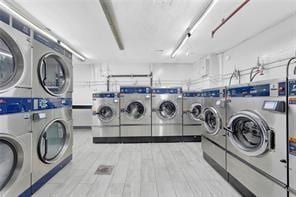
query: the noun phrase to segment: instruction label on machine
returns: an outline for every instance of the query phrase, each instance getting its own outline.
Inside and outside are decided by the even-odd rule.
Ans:
[[[296,137],[290,137],[289,140],[289,154],[295,156],[296,156]]]

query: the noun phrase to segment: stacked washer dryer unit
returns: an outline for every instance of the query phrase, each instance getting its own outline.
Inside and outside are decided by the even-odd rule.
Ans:
[[[32,49],[30,36],[31,30],[26,26],[17,20],[12,18],[10,27],[10,16],[0,9],[0,196],[29,196],[31,192],[30,190],[31,182],[31,150],[32,138],[30,114],[32,106],[31,93],[32,89],[31,76],[31,63]]]
[[[197,141],[201,141],[202,126],[202,122],[200,118],[202,114],[203,106],[203,98],[201,92],[183,92],[183,141],[193,141],[191,140]]]
[[[152,91],[152,137],[155,142],[162,141],[182,141],[182,88],[177,87],[175,88],[153,88]]]
[[[227,180],[226,163],[226,138],[224,128],[226,124],[226,87],[221,87],[223,88],[218,88],[205,90],[201,91],[204,98],[204,109],[202,118],[204,122],[204,127],[202,137],[202,142],[203,156],[206,161],[211,165]]]
[[[290,77],[288,85],[288,132],[288,136],[289,164],[289,196],[294,197],[296,197],[296,126],[295,122],[296,116],[296,79]]]
[[[227,111],[228,117],[228,126],[224,129],[228,132],[227,143],[227,170],[229,174],[229,182],[233,185],[245,196],[271,196],[269,197],[287,196],[287,146],[285,100],[285,83],[274,80],[265,82],[249,84],[236,87],[229,87],[227,96],[229,100]]]
[[[93,105],[92,109],[93,113],[93,126],[92,124],[93,142],[95,143],[103,143],[120,142],[120,132],[119,119],[120,115],[119,106],[119,102],[118,93],[112,92],[107,92],[105,93],[94,93],[93,96]]]
[[[120,87],[120,113],[121,111],[120,120],[120,125],[121,123],[120,132],[123,142],[151,142],[151,87],[146,87],[130,86],[128,87]]]
[[[72,80],[72,55],[56,43],[49,40],[49,39],[37,32],[34,32],[33,47],[33,85],[32,89],[33,103],[33,120],[32,124],[33,138],[32,167],[33,165],[32,178],[32,190],[33,194],[37,190],[69,162],[72,158],[72,147],[73,141],[72,130],[72,91],[73,87]]]

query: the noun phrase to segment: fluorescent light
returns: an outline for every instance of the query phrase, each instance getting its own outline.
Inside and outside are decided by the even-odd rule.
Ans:
[[[11,58],[14,57],[10,54],[9,53],[0,51],[0,54],[7,57]]]
[[[189,32],[191,34],[195,31],[198,26],[205,18],[215,5],[218,1],[219,0],[212,0],[210,4],[208,6],[204,12],[195,23],[192,27]]]
[[[20,19],[27,24],[35,29],[39,31],[49,38],[55,42],[59,41],[54,37],[39,27],[34,24],[18,13],[11,8],[7,5],[4,2],[0,1],[0,5],[11,13],[11,14]]]
[[[4,8],[10,12],[10,13],[24,22],[28,25],[35,29],[36,30],[43,34],[47,37],[53,41],[58,43],[59,41],[59,40],[50,34],[46,31],[34,24],[25,18],[25,17],[18,13],[3,2],[0,0],[0,6]],[[61,47],[62,46],[71,52],[80,59],[80,60],[85,61],[86,58],[82,55],[78,53],[69,47],[65,44],[61,43]]]
[[[171,58],[175,58],[175,57],[178,53],[180,49],[184,46],[187,40],[189,39],[190,35],[191,34],[186,34],[186,35],[181,42],[173,52],[171,55]]]
[[[60,42],[60,45],[69,51],[82,61],[85,61],[87,59],[85,57],[72,49],[62,42]]]

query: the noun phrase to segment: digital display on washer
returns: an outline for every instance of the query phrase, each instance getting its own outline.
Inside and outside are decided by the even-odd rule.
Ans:
[[[263,108],[267,110],[274,110],[276,108],[277,102],[273,101],[265,101],[264,104]]]
[[[285,102],[283,101],[264,101],[263,105],[263,109],[265,110],[279,112],[283,112],[281,113],[285,112]]]

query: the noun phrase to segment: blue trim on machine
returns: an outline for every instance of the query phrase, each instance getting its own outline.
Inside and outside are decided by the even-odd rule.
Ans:
[[[157,94],[181,94],[182,92],[182,88],[152,88],[152,93]]]
[[[220,97],[220,90],[218,89],[219,90],[215,89],[217,90],[206,90],[202,91],[202,97]]]
[[[288,89],[289,93],[289,96],[296,96],[296,80],[291,80],[293,81],[289,81],[289,91]]]
[[[93,93],[93,98],[115,98],[116,95],[117,97],[117,93]]]
[[[1,9],[0,10],[0,21],[1,21],[9,25],[9,18],[10,18],[8,13],[7,13]]]
[[[71,108],[72,106],[72,98],[29,98],[9,97],[0,97],[0,115],[14,114],[17,113],[24,113],[34,111],[44,110],[60,108],[65,108],[63,107]]]
[[[286,91],[285,93],[286,87],[286,82],[280,82],[278,85],[278,96],[286,96]]]
[[[183,92],[183,97],[202,97],[202,93],[200,92]]]
[[[61,170],[72,160],[72,153],[70,156],[65,159],[50,171],[36,182],[32,185],[31,190],[33,195],[36,191],[37,191],[46,183]]]
[[[32,109],[32,99],[30,98],[23,98],[5,97],[0,97],[0,115],[11,114],[17,113],[30,112]]]
[[[72,57],[72,53],[71,53],[67,50],[64,48],[59,44],[51,40],[45,36],[40,33],[36,31],[34,31],[34,37],[33,35],[34,39],[35,40],[54,50],[59,53],[69,58],[70,60]]]
[[[67,107],[72,107],[72,99],[70,98],[33,98],[33,107],[32,111],[36,111],[52,109]]]
[[[28,36],[32,35],[31,34],[31,30],[28,26],[24,24],[20,21],[14,18],[12,18],[12,27],[18,30]]]
[[[241,87],[231,88],[227,89],[227,96],[232,97],[266,97],[270,96],[270,84],[263,84],[263,85],[245,86]]]
[[[32,195],[32,191],[30,186],[29,188],[24,191],[24,192],[19,195],[19,197],[31,197]]]
[[[136,93],[141,94],[147,94],[151,93],[151,88],[149,87],[120,87],[120,93],[127,94],[132,94]]]

